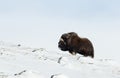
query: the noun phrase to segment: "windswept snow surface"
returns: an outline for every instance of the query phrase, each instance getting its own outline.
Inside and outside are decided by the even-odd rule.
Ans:
[[[120,63],[112,59],[92,59],[88,57],[84,57],[79,55],[79,54],[75,56],[71,55],[67,52],[60,52],[48,51],[43,48],[35,48],[25,47],[19,44],[16,45],[8,43],[2,42],[0,42],[0,78],[120,78]]]

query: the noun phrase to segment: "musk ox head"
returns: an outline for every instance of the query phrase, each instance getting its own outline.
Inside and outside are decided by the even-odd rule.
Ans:
[[[86,38],[81,38],[74,32],[71,32],[63,34],[62,35],[58,43],[58,47],[63,51],[70,51],[68,52],[74,55],[77,53],[81,54],[85,56],[89,56],[93,58],[94,58],[94,49],[92,44],[91,41]]]
[[[72,35],[78,35],[76,33],[72,32],[70,33],[66,33],[62,35],[58,43],[58,46],[61,50],[66,51],[70,48],[69,47],[68,45]]]

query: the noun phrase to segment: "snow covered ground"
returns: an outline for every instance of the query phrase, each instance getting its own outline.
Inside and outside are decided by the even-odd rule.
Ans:
[[[98,58],[92,59],[88,57],[84,57],[79,55],[73,56],[67,52],[60,52],[48,51],[43,48],[32,48],[23,46],[19,44],[14,44],[6,43],[1,41],[0,44],[0,78],[120,78],[120,63],[115,60],[111,59],[96,59]]]

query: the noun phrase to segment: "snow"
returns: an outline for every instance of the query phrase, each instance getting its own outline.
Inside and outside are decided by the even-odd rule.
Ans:
[[[67,52],[65,52],[47,51],[46,49],[42,48],[34,48],[23,46],[19,44],[15,44],[7,43],[1,41],[0,44],[0,78],[120,78],[120,63],[113,59],[96,59],[98,58],[93,59],[89,57],[84,57],[78,54],[76,55],[72,55]]]

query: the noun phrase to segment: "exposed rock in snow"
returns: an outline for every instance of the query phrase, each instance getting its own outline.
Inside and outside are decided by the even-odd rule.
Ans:
[[[54,74],[56,75],[52,75],[51,78],[68,78],[68,77],[62,74]]]
[[[38,73],[37,73],[30,71],[23,71],[19,73],[14,75],[15,76],[10,76],[7,78],[45,78],[45,77]]]

